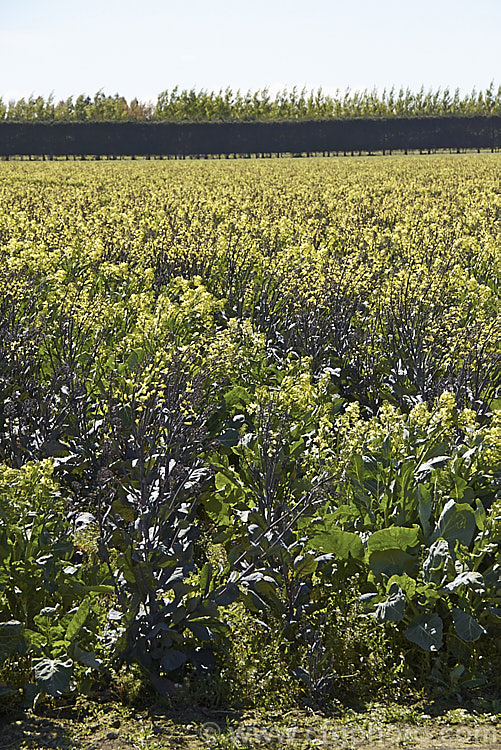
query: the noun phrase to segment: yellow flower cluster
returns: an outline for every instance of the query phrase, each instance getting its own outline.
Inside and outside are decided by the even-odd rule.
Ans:
[[[483,457],[485,464],[489,467],[495,467],[499,471],[501,464],[501,411],[497,410],[493,414],[490,424],[484,429],[484,446]]]
[[[18,469],[10,467],[4,464],[0,464],[0,509],[10,521],[14,521],[22,515],[29,511],[34,511],[46,505],[50,497],[50,506],[53,510],[62,509],[62,501],[58,493],[58,485],[53,476],[53,465],[51,459],[46,459],[39,462],[28,462]]]

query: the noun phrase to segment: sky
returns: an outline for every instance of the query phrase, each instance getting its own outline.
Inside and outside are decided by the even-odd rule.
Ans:
[[[463,93],[501,83],[501,0],[273,0],[36,0],[0,0],[0,96],[6,101],[24,96],[53,94],[56,100],[83,93],[93,96],[98,91],[153,102],[161,91],[178,88],[254,90],[268,87],[272,93],[286,87],[322,88],[325,92],[392,87],[459,88]]]

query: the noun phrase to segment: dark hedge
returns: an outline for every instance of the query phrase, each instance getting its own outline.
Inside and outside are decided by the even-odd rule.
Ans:
[[[304,153],[400,150],[459,149],[492,149],[501,147],[501,116],[486,117],[461,117],[365,119],[296,122],[284,121],[235,123],[135,123],[131,122],[55,123],[30,123],[0,122],[0,156],[34,155],[68,156],[91,155],[125,156],[169,155],[173,156],[281,153]]]

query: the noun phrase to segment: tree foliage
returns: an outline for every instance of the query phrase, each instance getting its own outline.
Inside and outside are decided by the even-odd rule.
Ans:
[[[33,95],[4,103],[0,98],[0,119],[16,121],[165,121],[169,122],[321,120],[330,119],[459,116],[487,116],[501,114],[501,87],[496,88],[493,81],[487,89],[465,93],[457,89],[453,91],[448,88],[412,91],[408,88],[350,90],[327,93],[321,89],[313,90],[291,88],[271,94],[268,88],[244,92],[228,88],[218,91],[196,90],[181,90],[177,87],[159,93],[156,103],[139,101],[136,97],[128,101],[118,94],[106,96],[101,89],[93,97],[83,94],[56,102],[52,94],[47,97]]]

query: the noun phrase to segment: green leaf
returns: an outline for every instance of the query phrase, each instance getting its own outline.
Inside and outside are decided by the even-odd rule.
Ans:
[[[455,580],[444,586],[444,590],[452,592],[461,586],[465,586],[478,594],[483,594],[485,591],[485,586],[482,574],[476,572],[466,571],[456,576]]]
[[[69,657],[64,662],[60,659],[39,658],[33,660],[33,664],[35,679],[39,688],[46,693],[55,697],[59,696],[69,691],[73,662]]]
[[[143,594],[148,594],[155,589],[156,584],[154,576],[154,570],[153,566],[146,562],[135,562],[133,561],[131,566],[124,566],[123,571],[123,575],[127,582],[137,587],[137,591]]]
[[[404,618],[405,602],[405,595],[401,588],[394,582],[389,589],[389,597],[384,601],[380,603],[376,606],[375,613],[376,617],[379,622],[399,622]]]
[[[423,484],[419,483],[417,488],[418,504],[418,512],[420,521],[424,536],[428,538],[431,532],[429,521],[431,514],[432,507],[431,494],[427,487]]]
[[[452,612],[455,629],[459,637],[466,642],[472,642],[477,640],[487,632],[473,617],[461,609],[457,608],[453,608]]]
[[[236,487],[240,489],[241,485],[240,481],[236,475],[221,472],[217,472],[214,480],[216,489],[221,490],[228,488],[234,488]]]
[[[312,574],[316,569],[318,564],[313,552],[310,552],[305,555],[301,555],[295,558],[293,563],[294,571],[297,576],[308,576]]]
[[[24,625],[20,621],[14,620],[0,623],[0,659],[4,660],[5,659],[16,651],[23,641],[22,636]]]
[[[85,586],[84,589],[86,592],[91,593],[89,592],[108,594],[114,594],[115,590],[114,586],[110,585],[102,584],[93,585]]]
[[[200,574],[200,578],[199,583],[200,589],[202,596],[205,596],[208,592],[213,570],[211,563],[206,563],[202,568]]]
[[[166,671],[174,671],[184,665],[187,660],[186,654],[183,653],[175,649],[171,648],[166,651],[162,657],[161,662],[162,667]]]
[[[404,634],[407,639],[427,651],[438,651],[441,647],[443,643],[443,623],[441,618],[436,614],[422,614],[415,618],[409,627],[405,630]]]
[[[90,603],[88,597],[81,602],[81,603],[77,611],[67,626],[65,637],[67,641],[73,640],[86,621],[90,611]]]
[[[333,521],[342,525],[345,524],[351,524],[359,519],[360,515],[360,511],[355,504],[342,504],[331,514]],[[304,520],[309,522],[309,519],[302,519]]]
[[[486,570],[483,575],[484,582],[487,588],[496,590],[499,589],[501,590],[501,564],[495,564]]]
[[[384,574],[388,576],[401,575],[407,572],[411,572],[417,561],[415,557],[400,549],[389,549],[385,550],[379,550],[369,555],[369,564],[373,572],[377,575]]]
[[[212,592],[212,594],[214,597],[214,603],[218,606],[227,606],[232,603],[236,601],[239,597],[240,591],[237,585],[233,583],[229,583]]]
[[[449,545],[445,539],[439,539],[432,544],[429,550],[428,556],[424,562],[422,567],[423,579],[427,582],[431,582],[438,585],[442,582],[448,566],[452,563],[452,558],[450,554]]]
[[[213,635],[210,629],[203,622],[192,620],[187,623],[187,626],[191,631],[196,638],[201,641],[205,641],[212,640]]]
[[[331,529],[327,531],[314,534],[310,541],[312,547],[325,553],[329,553],[333,554],[339,559],[348,559],[350,555],[355,559],[363,559],[364,554],[362,541],[357,534],[337,529]]]
[[[80,662],[79,663],[97,670],[99,670],[102,668],[103,662],[95,656],[94,652],[87,652],[83,650],[76,644],[74,644],[71,652],[76,661]]]
[[[464,503],[460,504],[451,499],[446,504],[435,527],[431,540],[433,542],[440,538],[446,539],[450,545],[454,545],[458,541],[468,546],[472,540],[476,525],[474,512],[470,505]]]
[[[112,504],[112,512],[120,517],[124,520],[128,522],[133,522],[135,519],[135,512],[133,507],[120,498],[116,498]]]
[[[269,610],[269,606],[256,592],[249,588],[246,593],[241,595],[241,599],[247,608],[252,611],[257,612],[266,612]]]
[[[43,649],[43,648],[46,643],[46,636],[38,631],[36,631],[26,628],[23,634],[26,642],[28,646],[34,647],[35,651],[39,651]]]
[[[486,519],[486,512],[481,500],[477,498],[475,502],[476,502],[476,507],[474,512],[476,525],[481,532],[485,529]]]
[[[214,495],[204,500],[204,506],[205,510],[211,519],[220,525],[225,526],[229,526],[231,519],[231,504]]]
[[[225,447],[229,448],[233,447],[237,445],[239,440],[239,431],[233,428],[228,428],[217,438],[220,444]]]
[[[133,349],[128,357],[126,361],[127,369],[132,370],[137,367],[137,365],[141,362],[144,357],[144,351],[141,349]]]
[[[420,533],[418,525],[414,525],[412,528],[396,526],[374,532],[369,538],[367,542],[367,549],[369,554],[378,551],[382,551],[398,549],[403,550],[417,546],[420,540]]]
[[[444,455],[440,455],[442,456],[437,456],[427,461],[419,466],[416,471],[416,475],[421,479],[426,476],[430,474],[435,469],[443,468],[449,459],[450,461],[450,456]]]
[[[284,611],[284,605],[277,594],[277,584],[275,580],[264,577],[250,582],[249,592],[251,591],[263,600],[265,600],[268,605],[267,609],[271,608],[274,613],[281,615]]]
[[[401,575],[396,575],[392,576],[388,582],[390,586],[395,583],[403,590],[409,599],[413,598],[415,594],[417,586],[416,580],[408,575],[403,574]]]

